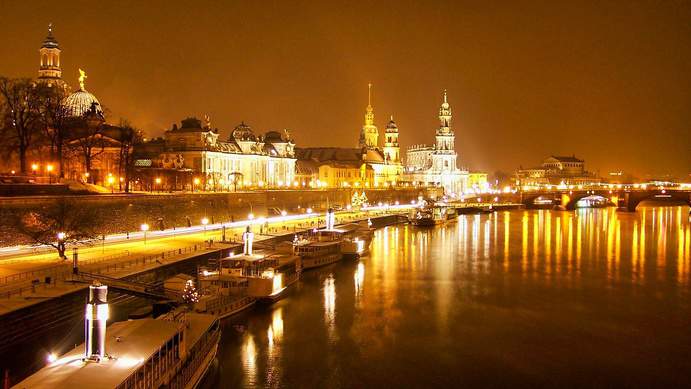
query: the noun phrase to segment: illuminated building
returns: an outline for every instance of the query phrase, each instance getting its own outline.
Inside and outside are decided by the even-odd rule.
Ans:
[[[318,147],[314,148],[297,148],[296,153],[299,161],[298,170],[303,172],[311,169],[311,180],[318,180],[322,187],[360,186],[365,187],[383,187],[395,185],[399,182],[403,171],[403,166],[400,159],[400,147],[398,141],[399,130],[393,118],[387,123],[384,140],[382,148],[378,147],[379,133],[375,123],[374,109],[372,103],[371,84],[369,84],[368,95],[368,104],[366,108],[364,124],[361,129],[357,148]],[[306,180],[308,176],[302,175]]]
[[[479,192],[487,192],[490,188],[490,186],[487,179],[488,175],[487,173],[479,172],[470,172],[468,175],[468,179],[467,186],[474,191]]]
[[[531,187],[554,185],[585,185],[594,183],[598,183],[602,180],[595,174],[585,170],[584,160],[579,159],[573,156],[550,156],[545,159],[540,167],[530,168],[519,168],[516,172],[516,186]]]
[[[189,118],[182,120],[180,128],[176,124],[160,138],[146,142],[135,150],[135,165],[140,177],[145,181],[153,177],[166,177],[160,189],[179,189],[192,188],[194,177],[200,181],[200,190],[232,190],[240,188],[267,188],[296,187],[294,144],[287,130],[282,134],[275,131],[269,131],[263,136],[257,136],[249,126],[243,123],[235,127],[226,140],[221,140],[219,130],[212,127],[207,116],[205,125],[198,118]],[[181,177],[179,173],[186,173]]]
[[[305,182],[307,186],[315,188],[322,187],[370,187],[374,185],[375,179],[375,174],[372,166],[363,161],[358,149],[336,148],[315,148],[297,149],[298,159],[297,163],[298,181]]]
[[[62,158],[62,176],[67,179],[78,180],[103,185],[107,184],[106,178],[123,171],[124,167],[120,167],[121,141],[121,128],[107,124],[99,100],[85,88],[86,73],[79,68],[79,90],[69,94],[71,87],[62,79],[61,58],[61,50],[53,32],[52,23],[48,29],[48,33],[39,50],[39,68],[36,83],[63,89],[67,95],[62,102],[64,109],[64,124],[66,128]],[[33,159],[44,165],[51,163],[59,165],[46,147],[40,147]]]
[[[67,88],[67,86],[61,78],[62,74],[60,63],[60,56],[61,50],[58,43],[53,34],[52,24],[49,24],[48,30],[48,34],[44,40],[39,50],[40,64],[38,75],[37,82],[44,83],[50,86],[57,86]]]
[[[434,145],[416,145],[409,148],[406,154],[405,181],[415,184],[438,186],[443,187],[447,194],[460,194],[469,190],[469,171],[458,169],[457,164],[457,154],[455,150],[455,133],[451,126],[452,112],[445,90],[439,111],[440,126],[436,131],[436,141]]]

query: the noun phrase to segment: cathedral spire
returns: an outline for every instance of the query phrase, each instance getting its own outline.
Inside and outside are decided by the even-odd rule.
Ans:
[[[445,88],[443,95],[443,101],[440,107],[439,112],[440,127],[448,129],[450,127],[450,123],[452,118],[452,113],[450,105],[447,99],[447,92]]]
[[[371,106],[371,89],[372,85],[370,82],[368,85],[368,106]]]
[[[360,134],[359,147],[373,148],[372,149],[377,147],[378,139],[378,132],[377,128],[374,124],[374,111],[372,105],[372,84],[368,82],[368,104],[366,108],[365,118],[364,123]]]

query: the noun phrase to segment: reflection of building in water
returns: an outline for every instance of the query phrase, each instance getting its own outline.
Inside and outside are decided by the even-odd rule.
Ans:
[[[362,297],[365,272],[365,267],[363,263],[359,262],[357,266],[356,270],[354,274],[355,295],[358,300],[361,296]]]
[[[525,187],[553,185],[585,185],[593,183],[598,183],[602,180],[596,174],[586,171],[584,165],[584,160],[579,159],[574,156],[550,156],[543,161],[541,167],[523,169],[522,167],[517,170],[515,176],[516,185]]]
[[[245,384],[247,386],[253,386],[257,384],[257,351],[253,336],[249,334],[245,336],[245,342],[242,348],[243,374],[244,372]]]
[[[324,305],[325,316],[324,319],[329,334],[329,338],[333,338],[336,334],[335,329],[335,306],[336,298],[335,281],[333,275],[329,275],[324,281],[323,285]]]

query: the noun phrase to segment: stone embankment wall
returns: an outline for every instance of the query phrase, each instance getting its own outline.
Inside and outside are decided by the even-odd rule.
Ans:
[[[200,224],[202,218],[207,217],[211,223],[246,219],[250,211],[256,217],[272,215],[272,209],[285,210],[291,214],[303,212],[307,208],[311,208],[315,211],[323,211],[327,205],[344,207],[349,204],[354,190],[343,189],[337,190],[265,191],[261,192],[164,194],[97,195],[81,196],[66,196],[79,205],[94,207],[98,210],[99,220],[93,222],[100,227],[99,234],[123,233],[129,231],[138,231],[142,223],[148,223],[152,229],[179,227]],[[16,214],[43,207],[48,207],[56,201],[56,197],[13,197],[0,199],[0,246],[15,245],[22,242],[26,243],[26,238],[17,235],[9,221],[12,219],[9,214]],[[408,202],[421,196],[436,195],[436,191],[409,189],[381,189],[365,191],[371,205],[380,202]]]

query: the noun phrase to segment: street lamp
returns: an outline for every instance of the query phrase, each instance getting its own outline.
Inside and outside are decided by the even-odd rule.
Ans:
[[[115,177],[114,177],[111,175],[109,175],[107,179],[107,181],[111,188],[111,193],[114,193],[114,187]]]
[[[200,183],[200,179],[196,177],[193,180],[193,192],[194,192],[196,188]]]
[[[47,166],[46,164],[46,171],[48,175],[49,179],[49,183],[53,184],[52,183],[52,173],[54,169],[54,167],[52,164],[48,164]]]
[[[209,222],[208,218],[205,217],[201,219],[201,223],[202,223],[204,230],[204,238],[206,235],[206,227]]]
[[[39,165],[35,163],[34,162],[31,166],[32,171],[35,176],[36,174],[36,173],[39,167]]]
[[[140,228],[144,235],[144,244],[146,247],[146,242],[147,232],[149,229],[149,225],[146,223],[142,223],[144,224],[141,224]]]
[[[65,254],[64,256],[65,249],[65,245],[66,233],[64,232],[58,232],[57,234],[59,255],[61,259],[66,259]]]

